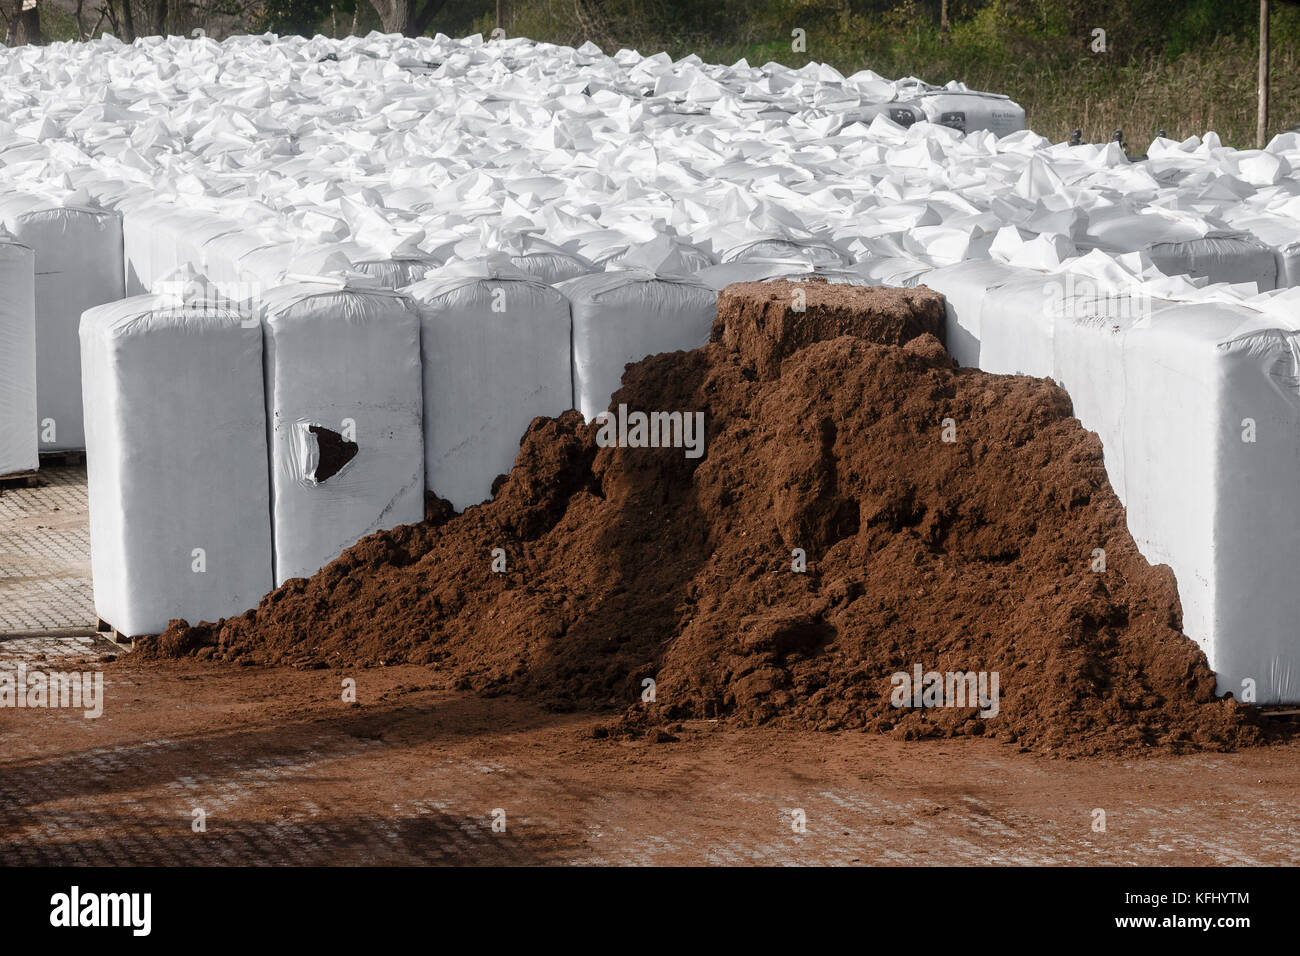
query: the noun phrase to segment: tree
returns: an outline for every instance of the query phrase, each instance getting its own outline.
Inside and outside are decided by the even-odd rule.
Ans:
[[[445,4],[447,0],[370,0],[380,18],[385,33],[400,33],[406,36],[421,36],[428,29],[434,18]]]
[[[122,34],[120,38],[123,42],[130,43],[134,42],[136,35],[133,14],[130,0],[118,0],[118,8],[120,12],[120,30]]]
[[[30,44],[40,44],[42,40],[39,15],[35,0],[14,0],[7,11],[10,26],[9,31],[13,45]]]

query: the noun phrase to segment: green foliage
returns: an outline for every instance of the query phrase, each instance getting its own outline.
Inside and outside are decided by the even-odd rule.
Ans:
[[[1103,141],[1121,127],[1133,145],[1144,146],[1160,127],[1179,138],[1214,127],[1228,144],[1253,145],[1258,5],[1244,0],[949,0],[950,33],[945,41],[940,32],[940,0],[636,0],[508,0],[510,33],[574,45],[590,38],[611,52],[625,45],[647,54],[663,50],[676,58],[694,52],[707,61],[730,63],[743,57],[754,66],[771,60],[799,67],[811,59],[828,62],[847,74],[866,67],[888,77],[912,75],[940,84],[956,78],[972,87],[1007,93],[1027,108],[1032,128],[1054,139],[1064,139],[1078,126],[1089,140]],[[1275,3],[1272,20],[1274,129],[1300,122],[1300,6]],[[806,30],[807,52],[791,50],[791,29]],[[1106,53],[1090,50],[1093,29],[1106,30]],[[475,26],[490,29],[490,14],[483,15]]]
[[[1078,126],[1088,139],[1106,140],[1114,128],[1124,128],[1133,144],[1142,146],[1158,127],[1177,137],[1215,128],[1226,142],[1245,146],[1253,143],[1258,6],[1253,0],[948,0],[950,30],[945,38],[940,31],[941,0],[506,0],[507,32],[574,46],[590,38],[611,53],[624,46],[649,54],[663,50],[676,58],[693,52],[710,62],[779,62],[799,67],[811,59],[829,62],[847,74],[866,67],[891,78],[912,75],[940,84],[955,78],[973,87],[1007,93],[1027,107],[1032,128],[1060,140]],[[231,4],[257,3],[257,13],[236,18],[233,29],[337,36],[379,28],[379,18],[368,0],[230,0]],[[1274,129],[1300,122],[1300,5],[1275,2],[1272,21]],[[459,35],[490,32],[495,24],[495,0],[448,0],[428,31]],[[42,27],[47,39],[75,39],[76,22],[50,0],[42,0]],[[1089,46],[1094,28],[1106,30],[1107,52],[1095,54]],[[806,32],[806,53],[791,49],[791,31],[797,27]]]

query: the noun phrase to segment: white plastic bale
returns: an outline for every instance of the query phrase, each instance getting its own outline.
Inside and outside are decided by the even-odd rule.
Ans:
[[[759,281],[808,275],[818,271],[807,264],[761,260],[727,262],[708,267],[695,274],[695,278],[717,294],[730,284]]]
[[[68,204],[24,192],[0,195],[0,224],[35,253],[37,408],[36,428],[41,453],[85,448],[78,328],[82,313],[89,308],[123,298],[122,231],[121,217],[117,213],[94,207]]]
[[[266,345],[265,364],[270,457],[275,580],[277,585],[291,578],[310,576],[366,535],[424,519],[424,466],[419,318],[410,298],[372,284],[340,280],[286,285],[264,294],[260,303]],[[332,475],[319,474],[322,428],[335,434],[333,441],[356,443],[355,455]]]
[[[1123,346],[1125,333],[1157,312],[1172,307],[1172,303],[1148,297],[1137,284],[1129,288],[1115,288],[1088,275],[1017,269],[1017,274],[987,289],[981,314],[980,367],[986,371],[1051,378],[1069,393],[1075,416],[1101,439],[1108,477],[1122,504],[1126,499],[1127,478],[1124,472],[1127,418],[1123,411],[1124,376]]]
[[[1187,275],[1206,278],[1211,282],[1253,283],[1261,293],[1277,287],[1277,265],[1273,250],[1258,239],[1244,232],[1203,231],[1192,223],[1170,219],[1160,214],[1132,214],[1095,218],[1089,225],[1081,246],[1102,249],[1113,253],[1146,252],[1160,271],[1168,276]]]
[[[382,258],[353,260],[353,267],[356,271],[374,278],[385,288],[397,290],[418,282],[439,265],[438,260],[431,257],[423,258]]]
[[[35,255],[31,249],[0,232],[0,476],[33,471],[38,468],[37,417],[36,325],[35,312]]]
[[[681,258],[686,274],[697,274],[703,270],[712,267],[716,261],[715,257],[705,250],[693,245],[684,243],[673,243]],[[610,272],[624,267],[624,260],[633,249],[626,247],[603,261],[604,268]]]
[[[211,271],[206,252],[209,243],[218,237],[244,230],[238,222],[198,210],[187,209],[172,203],[142,203],[131,205],[123,211],[123,249],[127,295],[140,295],[152,291],[156,282],[187,264],[204,275]]]
[[[945,300],[945,346],[960,365],[985,368],[981,360],[981,315],[988,290],[1003,282],[1023,276],[1023,270],[994,260],[981,260],[961,263],[936,269],[918,277],[919,282],[943,295]]]
[[[849,271],[857,273],[868,284],[895,287],[911,288],[923,283],[925,275],[934,270],[932,266],[916,259],[901,257],[868,257],[849,267]]]
[[[921,93],[918,98],[918,104],[930,122],[968,133],[987,129],[999,137],[1025,130],[1026,111],[1008,97],[998,94],[939,90]]]
[[[1300,286],[1300,220],[1245,209],[1228,212],[1225,217],[1233,227],[1246,231],[1273,249],[1276,266],[1277,284],[1278,288]]]
[[[261,331],[245,314],[159,296],[142,296],[88,309],[81,324],[81,362],[84,368],[91,558],[97,615],[126,635],[159,634],[172,618],[213,621],[251,609],[273,585]]]
[[[723,253],[722,263],[769,261],[802,261],[816,267],[838,267],[850,265],[852,261],[850,257],[831,243],[813,239],[792,239],[773,237],[763,237],[746,242]]]
[[[523,434],[535,416],[557,416],[573,406],[570,345],[572,325],[568,300],[555,288],[508,265],[489,267],[483,263],[459,263],[451,270],[445,270],[405,290],[414,298],[420,311],[424,398],[425,486],[460,510],[490,498],[493,479],[511,470]]]
[[[877,116],[882,116],[904,128],[908,127],[927,118],[921,104],[915,101],[894,101],[885,103],[867,104],[848,109],[838,115],[845,125],[852,123],[861,123],[869,126]]]
[[[526,252],[511,254],[511,261],[518,269],[547,283],[556,284],[577,277],[593,273],[596,269],[595,265],[582,258],[557,247],[549,248],[534,241]]]
[[[1246,686],[1254,686],[1257,703],[1293,703],[1300,699],[1300,590],[1294,585],[1300,561],[1300,509],[1290,507],[1300,455],[1300,407],[1297,333],[1259,328],[1247,310],[1213,302],[1166,309],[1124,336],[1125,479],[1129,528],[1146,558],[1170,565],[1178,581],[1184,632],[1201,644],[1218,679],[1218,691],[1242,697]]]
[[[625,366],[656,353],[695,349],[707,343],[716,313],[716,292],[695,278],[656,276],[636,270],[622,270],[573,278],[556,286],[572,303],[573,329],[573,386],[575,406],[589,422],[608,407],[611,396],[619,388]]]
[[[1277,263],[1272,249],[1253,236],[1240,235],[1208,235],[1201,238],[1184,241],[1152,244],[1149,251],[1152,261],[1165,275],[1187,275],[1207,278],[1214,283],[1253,283],[1261,293],[1277,287]]]
[[[1127,510],[1128,527],[1145,558],[1173,569],[1183,609],[1183,630],[1203,647],[1219,681],[1219,693],[1243,694],[1242,680],[1252,679],[1260,704],[1300,700],[1300,604],[1291,570],[1300,565],[1300,520],[1293,509],[1275,507],[1289,495],[1300,458],[1300,403],[1297,334],[1270,329],[1255,311],[1219,302],[1180,304],[1145,297],[1141,286],[1119,293],[1086,275],[1022,273],[988,288],[982,315],[981,367],[991,371],[1054,378],[1070,395],[1075,416],[1101,439],[1108,479]]]

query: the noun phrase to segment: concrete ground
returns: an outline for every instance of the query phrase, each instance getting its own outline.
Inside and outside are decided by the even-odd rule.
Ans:
[[[670,743],[592,737],[598,716],[552,714],[530,702],[440,691],[428,670],[406,666],[345,672],[140,661],[93,631],[85,525],[84,473],[67,472],[40,488],[0,494],[0,670],[102,674],[103,714],[92,718],[78,708],[0,708],[0,858],[11,864],[684,864],[1293,864],[1300,859],[1300,742],[1233,754],[1067,761],[1029,755],[989,740],[901,742],[859,733],[831,734],[731,727],[726,722],[690,721]],[[356,680],[356,703],[344,702],[344,679]]]
[[[0,710],[0,856],[11,864],[833,864],[1294,864],[1300,857],[1300,745],[1180,757],[1067,761],[1031,756],[991,741],[903,742],[862,734],[745,730],[710,721],[689,722],[671,743],[593,738],[594,715],[553,715],[530,703],[433,690],[427,670],[406,666],[349,673],[199,664],[72,663],[114,649],[103,647],[46,660],[49,669],[101,668],[106,682],[104,714],[95,720],[73,710]],[[356,679],[357,704],[342,701],[344,677]]]
[[[0,638],[61,630],[93,632],[96,624],[92,593],[85,465],[40,468],[37,488],[0,487]]]

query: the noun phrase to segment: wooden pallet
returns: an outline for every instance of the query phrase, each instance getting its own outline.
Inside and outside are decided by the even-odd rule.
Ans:
[[[85,464],[85,450],[72,450],[43,453],[39,454],[40,467],[80,466]]]
[[[37,472],[21,472],[0,476],[0,489],[7,488],[29,488],[38,486],[39,482],[39,477]]]
[[[135,638],[123,634],[107,622],[101,619],[97,619],[96,629],[97,633],[111,635],[112,640],[119,645],[126,645],[134,649]]]

